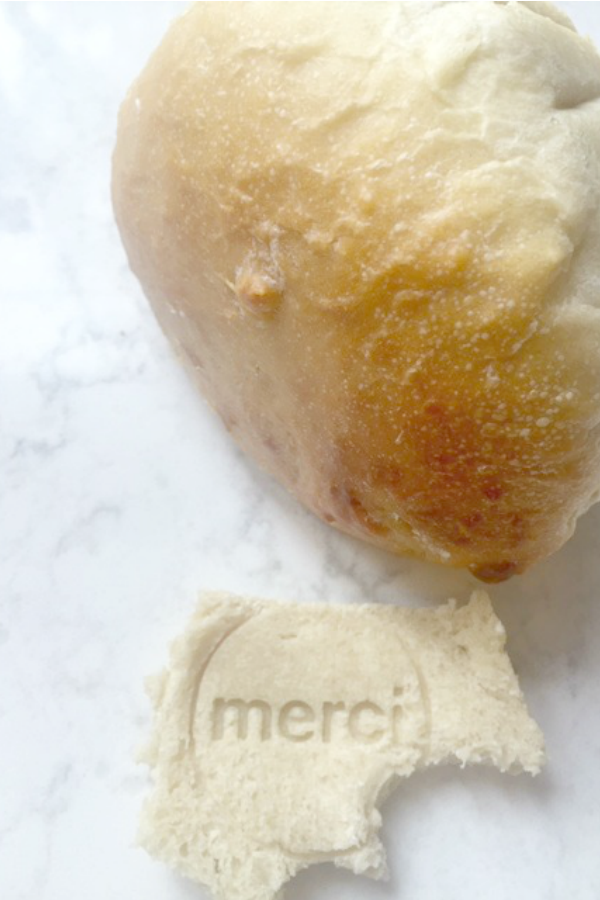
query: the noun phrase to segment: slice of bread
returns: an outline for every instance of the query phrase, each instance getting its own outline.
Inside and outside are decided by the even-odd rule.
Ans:
[[[173,644],[169,668],[150,684],[155,710],[154,735],[143,757],[153,770],[154,788],[141,816],[140,841],[149,852],[196,881],[209,886],[219,900],[271,900],[290,877],[311,863],[326,861],[378,878],[385,875],[385,853],[377,835],[382,820],[376,806],[398,779],[428,765],[449,762],[490,764],[504,771],[537,773],[544,761],[543,736],[529,714],[505,649],[505,632],[484,592],[475,592],[467,605],[458,608],[453,600],[433,610],[374,605],[284,604],[220,594],[205,594],[185,633]]]

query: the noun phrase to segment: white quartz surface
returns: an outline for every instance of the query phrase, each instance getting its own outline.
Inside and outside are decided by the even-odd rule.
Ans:
[[[476,582],[469,576],[371,550],[321,525],[244,458],[185,379],[129,272],[113,221],[109,197],[110,157],[119,100],[171,18],[183,9],[179,3],[2,3],[0,11],[0,894],[1,900],[174,900],[206,896],[202,890],[172,874],[135,847],[136,822],[147,774],[133,759],[150,719],[142,678],[164,664],[168,639],[183,626],[202,587],[305,600],[433,603],[452,595],[464,600]],[[538,779],[503,777],[487,770],[432,769],[404,783],[385,807],[384,839],[390,856],[391,882],[379,885],[325,865],[306,871],[288,888],[288,900],[385,900],[599,900],[600,890],[600,506],[586,516],[566,548],[530,573],[490,592],[508,630],[510,652],[534,715],[547,734],[548,767]],[[600,38],[600,3],[561,3],[583,29]]]

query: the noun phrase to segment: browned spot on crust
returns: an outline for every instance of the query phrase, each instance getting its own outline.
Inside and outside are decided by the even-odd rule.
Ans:
[[[439,454],[433,454],[429,460],[429,464],[432,469],[441,471],[445,471],[454,466],[457,462],[457,458],[455,454],[447,453],[443,453]]]
[[[480,580],[489,583],[499,583],[506,580],[516,573],[518,569],[517,563],[506,560],[501,562],[481,565],[469,566],[471,573]]]
[[[272,455],[277,456],[280,454],[280,449],[279,445],[275,439],[272,435],[268,435],[264,437],[263,442],[265,449],[269,451]]]
[[[471,514],[464,517],[461,521],[464,526],[469,529],[474,529],[483,522],[483,516],[480,512],[476,512]]]
[[[374,481],[382,486],[393,490],[400,487],[405,479],[403,471],[397,466],[393,464],[380,464],[375,470]]]
[[[483,488],[483,493],[489,500],[493,501],[497,501],[502,497],[504,493],[504,489],[498,484],[489,484]]]
[[[424,411],[428,414],[432,416],[443,418],[446,414],[446,408],[441,404],[433,402],[429,402],[424,405]]]
[[[387,527],[376,521],[368,512],[360,500],[354,494],[348,493],[348,506],[353,516],[360,526],[365,529],[368,533],[376,535],[383,535],[388,531]]]

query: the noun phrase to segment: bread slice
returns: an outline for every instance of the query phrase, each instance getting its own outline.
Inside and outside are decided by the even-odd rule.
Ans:
[[[150,684],[155,710],[154,734],[143,758],[151,767],[155,785],[141,815],[140,842],[150,853],[191,878],[208,886],[219,900],[272,900],[290,877],[312,863],[327,861],[376,878],[386,876],[385,853],[377,835],[382,819],[376,806],[398,779],[426,766],[447,762],[488,764],[510,773],[538,772],[544,760],[542,733],[528,713],[518,682],[505,651],[505,632],[484,592],[479,591],[461,608],[453,601],[432,610],[373,605],[286,604],[214,593],[205,594],[186,631],[172,646],[169,668]]]

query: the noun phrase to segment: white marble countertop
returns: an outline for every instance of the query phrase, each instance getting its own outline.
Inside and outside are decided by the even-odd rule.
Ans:
[[[150,718],[142,678],[164,664],[168,639],[183,626],[201,588],[218,588],[283,598],[422,603],[465,597],[476,583],[470,576],[379,553],[331,531],[303,510],[243,457],[187,382],[128,270],[112,218],[109,196],[110,157],[119,100],[171,18],[182,9],[178,3],[4,3],[0,5],[0,446],[2,479],[0,529],[0,896],[4,900],[177,900],[205,896],[201,890],[168,872],[135,847],[136,820],[147,775],[134,761],[134,750],[143,738]],[[510,652],[534,715],[546,732],[549,766],[538,779],[503,777],[487,770],[432,769],[404,783],[385,807],[384,837],[392,872],[389,884],[373,883],[323,865],[300,875],[287,891],[288,899],[399,898],[406,900],[597,900],[600,896],[600,506],[582,520],[575,536],[561,552],[523,577],[491,590],[497,611],[508,629]],[[583,29],[600,40],[600,3],[561,3]]]

